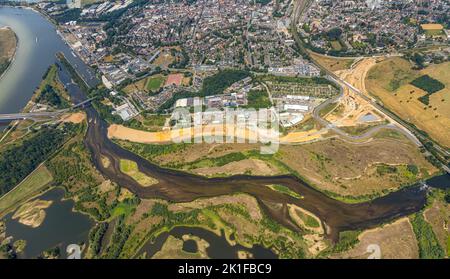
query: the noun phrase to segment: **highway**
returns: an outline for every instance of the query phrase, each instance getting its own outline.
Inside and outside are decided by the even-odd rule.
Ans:
[[[297,0],[294,4],[294,8],[291,20],[291,33],[302,53],[304,53],[314,65],[333,79],[342,87],[346,87],[373,106],[376,110],[386,117],[393,124],[384,125],[384,127],[394,129],[402,132],[418,146],[423,146],[422,142],[433,142],[434,148],[440,152],[443,157],[450,156],[450,152],[420,133],[416,131],[416,129],[388,110],[379,104],[372,98],[371,98],[352,85],[318,63],[313,58],[309,56],[307,49],[305,48],[301,39],[297,31],[297,27],[298,21],[303,13],[308,9],[311,0]],[[317,120],[342,136],[356,139],[324,120],[319,117],[317,112],[323,107],[336,100],[330,100],[316,108],[316,113],[313,114]],[[364,134],[362,137],[370,135],[373,135],[375,128],[381,129],[382,127],[375,127]],[[444,170],[450,173],[450,169],[444,163],[443,166]]]
[[[76,104],[69,108],[55,111],[48,111],[38,112],[24,113],[2,114],[0,114],[0,121],[6,121],[17,120],[30,119],[51,118],[53,118],[65,113],[69,112],[79,107],[83,107],[86,104],[92,101],[96,97],[93,97]]]

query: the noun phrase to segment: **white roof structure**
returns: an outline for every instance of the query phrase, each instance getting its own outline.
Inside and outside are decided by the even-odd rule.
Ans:
[[[285,110],[292,110],[299,111],[303,111],[305,112],[309,110],[309,107],[305,105],[288,104],[285,104],[284,107]]]

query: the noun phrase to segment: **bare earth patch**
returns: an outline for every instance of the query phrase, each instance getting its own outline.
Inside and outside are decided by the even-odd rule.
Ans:
[[[63,116],[62,121],[64,122],[68,122],[76,124],[78,124],[82,122],[86,119],[86,114],[82,112],[76,112],[78,113],[74,113],[67,115]]]

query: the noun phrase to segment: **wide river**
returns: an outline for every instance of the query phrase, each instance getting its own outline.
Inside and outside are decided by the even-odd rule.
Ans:
[[[203,197],[210,197],[241,192],[255,196],[266,213],[286,226],[297,229],[288,216],[287,204],[295,204],[316,214],[329,228],[329,236],[336,240],[338,232],[343,230],[362,229],[376,226],[402,216],[406,216],[423,208],[426,201],[426,190],[418,186],[410,187],[366,203],[354,204],[347,204],[330,198],[294,176],[265,177],[235,176],[237,177],[209,179],[176,171],[161,168],[118,146],[107,138],[107,124],[101,119],[93,108],[86,108],[89,126],[85,142],[92,155],[93,162],[99,171],[107,178],[129,189],[142,198],[162,198],[176,202],[192,200]],[[0,25],[12,27],[19,39],[19,46],[15,61],[0,82],[0,113],[9,112],[17,112],[26,104],[49,65],[55,62],[55,52],[62,51],[87,82],[92,85],[97,82],[90,69],[78,58],[72,52],[57,33],[54,26],[43,17],[32,10],[12,8],[0,8]],[[159,183],[151,187],[143,188],[132,179],[120,172],[119,163],[121,158],[129,159],[137,162],[141,171],[158,179]],[[67,87],[74,101],[79,102],[87,97],[75,84],[71,83],[66,71],[60,71],[61,79]],[[300,200],[273,191],[265,186],[271,184],[282,184],[305,197]],[[433,181],[441,186],[449,187],[448,177]],[[107,157],[111,163],[106,169],[101,162],[101,157]]]
[[[36,87],[40,84],[43,75],[50,65],[54,63],[56,59],[55,54],[59,51],[63,52],[68,59],[75,65],[77,69],[83,76],[87,82],[93,84],[95,75],[85,65],[81,60],[73,55],[71,50],[56,32],[55,27],[38,13],[30,9],[22,9],[6,7],[0,7],[0,27],[7,26],[11,27],[18,37],[18,48],[14,60],[9,69],[0,80],[0,114],[5,113],[15,113],[20,112],[30,99]]]

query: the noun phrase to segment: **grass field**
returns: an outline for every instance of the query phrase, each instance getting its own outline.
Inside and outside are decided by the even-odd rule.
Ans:
[[[138,167],[136,162],[128,160],[122,159],[120,161],[120,170],[124,173],[128,175],[138,182],[141,186],[147,187],[155,184],[159,182],[155,179],[150,177],[139,171]]]
[[[331,46],[333,49],[334,50],[338,51],[342,50],[342,47],[339,41],[331,41],[330,44],[331,42]]]
[[[413,184],[416,180],[422,179],[437,170],[425,160],[415,146],[409,142],[401,135],[397,138],[380,134],[375,140],[367,143],[355,145],[339,140],[329,140],[298,146],[282,145],[279,151],[274,157],[306,180],[317,188],[328,193],[333,193],[348,197],[349,201],[354,198],[367,200],[381,194],[405,185]],[[390,173],[377,171],[381,163],[393,167]],[[409,171],[407,165],[411,165]]]
[[[358,236],[359,242],[351,249],[336,256],[339,258],[350,258],[367,259],[371,253],[367,252],[367,247],[371,244],[375,244],[379,245],[381,252],[381,259],[415,259],[419,257],[417,242],[411,225],[407,218],[402,218],[392,223],[373,229],[366,230]]]
[[[147,83],[146,85],[147,91],[155,91],[159,89],[163,84],[165,80],[165,77],[161,75],[155,75],[157,76],[153,76],[147,79]]]
[[[17,41],[14,33],[11,29],[7,28],[0,28],[0,76],[2,75],[4,71],[8,68],[9,64],[13,57],[15,52]]]
[[[2,216],[9,211],[20,205],[21,201],[22,202],[46,188],[48,184],[53,180],[52,175],[44,165],[42,165],[35,171],[23,181],[7,194],[0,199],[0,216]]]
[[[446,147],[450,147],[450,105],[450,66],[450,62],[435,65],[431,65],[424,69],[419,71],[412,69],[412,65],[406,60],[397,57],[386,60],[375,65],[369,72],[365,82],[368,93],[377,98],[389,109],[398,115],[403,119],[415,125],[420,129],[429,134],[429,136]],[[425,91],[409,83],[424,75],[427,75],[443,84],[446,87],[430,95]],[[429,98],[429,105],[424,104],[420,99],[427,95]]]
[[[423,24],[422,23],[421,28],[425,33],[428,36],[434,37],[437,36],[441,36],[445,35],[443,29],[444,29],[443,25],[439,24]]]
[[[432,229],[438,240],[440,245],[445,251],[447,256],[450,256],[450,231],[446,228],[445,224],[447,224],[450,220],[450,204],[440,200],[435,200],[431,206],[424,211],[424,215],[425,221],[431,225]]]
[[[171,52],[171,47],[161,48],[161,52],[158,57],[154,60],[152,64],[156,66],[164,67],[168,67],[171,63],[175,61],[175,56],[173,56],[172,50]],[[181,49],[178,47],[172,47],[175,51],[179,51]]]
[[[283,185],[268,185],[268,187],[274,191],[282,193],[298,199],[302,199],[304,197],[299,194],[293,191],[289,188]]]
[[[163,128],[165,123],[168,116],[164,115],[157,115],[145,113],[141,113],[140,115],[133,119],[133,120],[126,123],[126,126],[132,128],[145,131],[151,132],[155,132],[162,131]]]
[[[426,35],[431,37],[444,36],[445,34],[443,30],[425,30],[425,33]]]
[[[305,223],[306,226],[309,227],[315,228],[320,227],[320,223],[317,220],[317,219],[309,215],[305,214],[301,212],[297,212],[297,213],[300,217]]]
[[[160,251],[159,251],[151,258],[156,259],[203,259],[208,258],[206,251],[206,248],[210,245],[204,240],[194,236],[189,236],[199,241],[192,240],[197,243],[198,251],[194,253],[187,252],[183,250],[183,246],[184,240],[176,238],[170,235],[167,239]]]
[[[354,61],[354,59],[352,58],[337,58],[323,55],[312,52],[309,52],[309,53],[313,59],[323,66],[329,70],[333,72],[341,70],[345,70],[350,68]]]
[[[106,0],[81,0],[81,1],[82,6],[93,5],[91,4],[106,2]]]
[[[125,215],[127,216],[132,212],[135,207],[135,206],[124,202],[120,202],[112,211],[111,216],[114,217],[121,215]]]
[[[165,76],[161,75],[155,75],[153,76],[147,77],[139,80],[127,86],[123,89],[124,92],[128,94],[139,91],[140,92],[150,92],[158,90],[164,83],[166,78]]]

